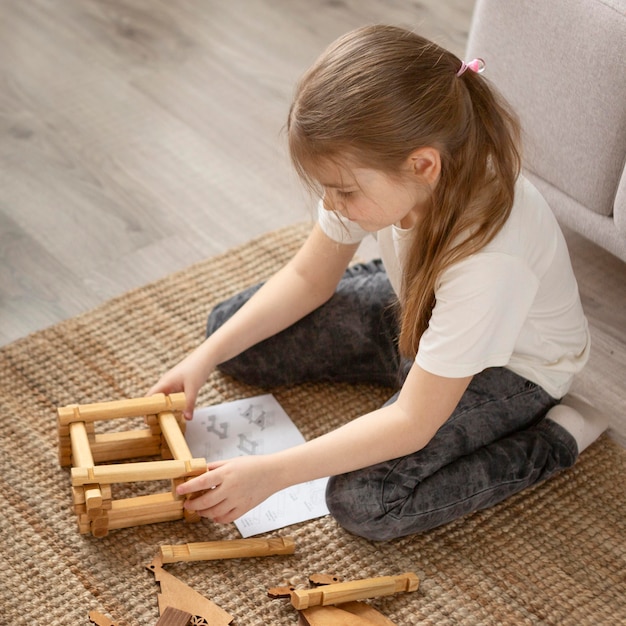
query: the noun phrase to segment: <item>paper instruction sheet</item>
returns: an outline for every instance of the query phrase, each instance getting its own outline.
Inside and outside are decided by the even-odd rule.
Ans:
[[[204,457],[208,461],[222,460],[238,456],[273,453],[305,442],[300,432],[273,395],[267,394],[202,408],[195,408],[193,420],[187,423],[185,437],[194,458]],[[244,538],[319,517],[329,513],[325,503],[325,490],[328,479],[324,478],[285,489],[276,493],[234,522]]]

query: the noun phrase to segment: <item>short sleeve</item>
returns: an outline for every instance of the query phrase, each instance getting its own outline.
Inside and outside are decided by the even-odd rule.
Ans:
[[[416,361],[423,369],[437,375],[449,377],[462,377],[474,375],[488,367],[505,366],[510,359],[537,292],[539,280],[521,259],[500,253],[479,253],[454,265],[444,273],[435,291],[436,301],[429,324],[420,341]]]
[[[340,216],[334,212],[324,209],[322,200],[319,201],[318,208],[318,222],[323,232],[334,241],[344,244],[351,244],[358,243],[370,233],[363,229],[357,224],[348,220],[342,220]]]

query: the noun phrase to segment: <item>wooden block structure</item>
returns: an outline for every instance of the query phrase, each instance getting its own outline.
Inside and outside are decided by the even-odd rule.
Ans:
[[[188,512],[183,506],[184,499],[175,494],[176,486],[187,479],[206,472],[206,461],[202,458],[193,458],[184,437],[185,423],[182,413],[185,403],[185,393],[159,394],[148,397],[90,404],[64,406],[58,409],[58,428],[59,462],[62,467],[71,467],[72,497],[80,532],[98,537],[106,536],[110,530],[145,524],[182,519],[198,521],[197,514]],[[169,480],[172,486],[168,492],[114,500],[112,490],[114,483]],[[95,421],[144,417],[145,428],[121,432],[95,433]],[[161,457],[157,460],[123,463],[118,462],[142,457]]]

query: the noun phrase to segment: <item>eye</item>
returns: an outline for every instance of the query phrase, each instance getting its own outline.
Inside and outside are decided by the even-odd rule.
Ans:
[[[341,198],[347,198],[352,196],[355,192],[353,191],[349,191],[337,190],[337,195]]]

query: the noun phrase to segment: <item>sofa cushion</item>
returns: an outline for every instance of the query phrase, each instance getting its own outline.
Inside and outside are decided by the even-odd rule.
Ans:
[[[524,0],[478,0],[468,44],[468,58],[481,57],[486,61],[485,76],[495,84],[519,114],[524,130],[525,165],[534,173],[584,206],[601,215],[612,216],[616,193],[626,158],[626,9],[626,0]]]

